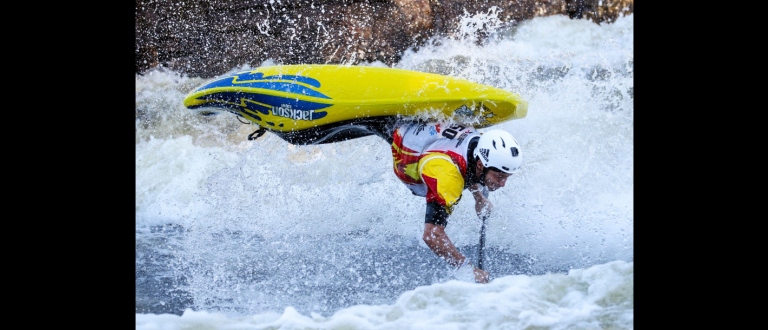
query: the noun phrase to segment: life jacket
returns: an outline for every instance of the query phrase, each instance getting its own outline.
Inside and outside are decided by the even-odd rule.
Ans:
[[[427,202],[436,201],[447,208],[449,212],[452,207],[460,199],[467,176],[467,155],[469,144],[473,137],[482,135],[472,127],[457,124],[435,123],[409,123],[396,128],[393,133],[393,141],[391,147],[393,159],[393,169],[397,177],[417,196],[427,197]],[[425,177],[425,171],[433,174]]]

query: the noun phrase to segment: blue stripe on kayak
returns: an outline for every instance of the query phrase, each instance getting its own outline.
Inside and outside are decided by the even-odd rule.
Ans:
[[[190,107],[190,109],[209,107],[221,107],[241,111],[247,110],[256,111],[265,115],[269,114],[269,111],[273,109],[287,106],[292,109],[301,111],[318,110],[332,106],[332,104],[326,104],[308,101],[298,100],[294,98],[290,98],[267,95],[257,93],[235,92],[221,92],[206,95],[196,98],[199,100],[205,100],[206,102],[202,104]],[[318,111],[312,113],[311,120],[320,119],[327,115],[327,111]],[[257,103],[267,104],[272,107],[266,107]]]
[[[261,72],[255,73],[246,72],[240,73],[217,80],[198,88],[194,91],[201,91],[207,89],[221,87],[238,87],[259,88],[289,93],[329,99],[329,97],[313,89],[296,83],[298,82],[318,88],[320,87],[320,82],[314,78],[292,75],[274,75],[265,77]]]

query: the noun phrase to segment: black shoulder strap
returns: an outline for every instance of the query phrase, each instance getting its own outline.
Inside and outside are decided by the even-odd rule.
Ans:
[[[467,153],[466,158],[467,156],[467,179],[465,184],[465,188],[475,183],[479,183],[481,181],[475,175],[476,161],[474,155],[474,151],[478,143],[480,137],[476,136],[471,139],[468,146]]]

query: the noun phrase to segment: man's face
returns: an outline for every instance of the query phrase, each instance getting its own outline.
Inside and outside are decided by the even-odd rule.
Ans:
[[[485,177],[485,184],[489,191],[494,191],[500,188],[504,187],[507,180],[512,174],[510,174],[493,170],[489,170]]]
[[[491,169],[487,173],[485,177],[485,185],[489,191],[494,191],[500,188],[504,187],[507,180],[512,174],[502,172]],[[478,175],[482,175],[484,167],[478,159],[476,168],[480,171]]]

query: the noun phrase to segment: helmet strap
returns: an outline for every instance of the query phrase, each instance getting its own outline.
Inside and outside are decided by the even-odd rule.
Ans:
[[[479,158],[475,157],[473,163],[471,167],[470,176],[470,182],[478,183],[483,186],[485,186],[485,181],[486,175],[490,168],[483,166],[483,168],[482,174],[479,178],[476,174],[477,167],[477,163],[479,160]]]
[[[485,176],[489,168],[484,167],[483,172],[481,177],[477,177],[476,172],[477,168],[477,164],[480,159],[477,157],[472,156],[480,138],[479,136],[472,138],[469,144],[467,158],[473,160],[468,171],[468,183],[478,183],[483,186],[485,186]]]
[[[485,186],[485,182],[486,176],[490,168],[484,166],[482,176],[483,177],[479,178],[479,183],[484,186]]]

